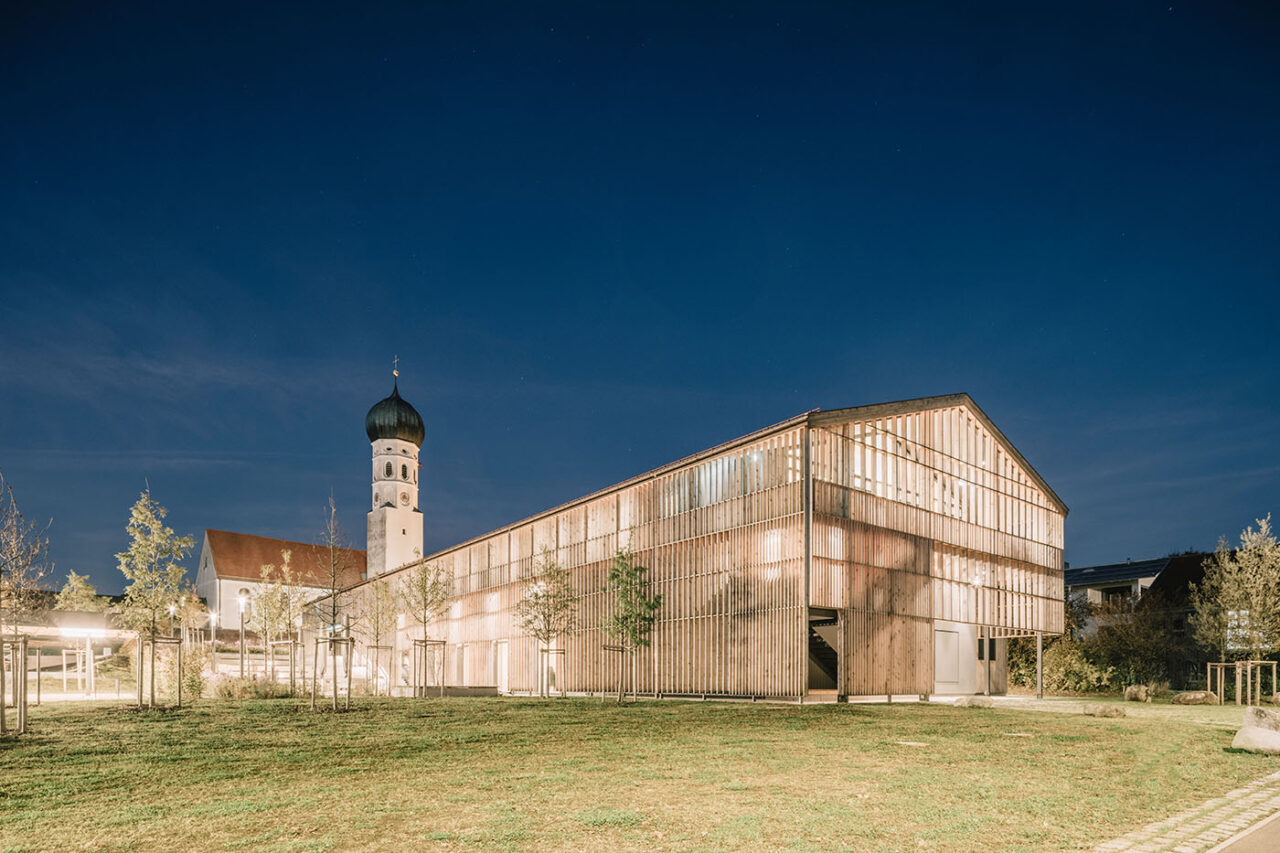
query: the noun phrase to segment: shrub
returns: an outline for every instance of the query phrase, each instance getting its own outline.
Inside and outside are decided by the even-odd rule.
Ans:
[[[242,678],[238,677],[225,677],[217,680],[214,685],[213,693],[216,698],[225,699],[263,699],[290,698],[291,694],[287,686],[255,677]]]
[[[189,645],[182,648],[182,691],[184,700],[198,698],[203,695],[205,688],[205,672],[209,666],[209,657],[206,649],[197,645]],[[161,689],[174,694],[175,679],[179,677],[177,670],[178,655],[176,646],[166,644],[157,647],[157,672],[163,686]]]
[[[1097,692],[1112,688],[1115,672],[1113,668],[1100,666],[1090,661],[1080,644],[1069,641],[1060,641],[1044,652],[1043,661],[1044,686],[1046,690],[1057,692]]]

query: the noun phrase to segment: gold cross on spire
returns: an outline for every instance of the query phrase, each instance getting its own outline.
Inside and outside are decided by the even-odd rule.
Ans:
[[[393,377],[398,378],[399,373],[398,368],[398,355],[396,355],[393,360]]]

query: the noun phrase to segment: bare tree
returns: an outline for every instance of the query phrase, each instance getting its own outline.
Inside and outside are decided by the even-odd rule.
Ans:
[[[427,639],[429,627],[443,611],[452,590],[452,575],[440,562],[430,563],[421,560],[403,573],[399,589],[401,602],[420,627],[423,641]],[[425,682],[422,687],[425,696]]]
[[[291,589],[296,588],[290,563],[291,551],[283,549],[280,564],[264,564],[260,570],[261,582],[251,594],[251,610],[250,625],[268,644],[292,632],[294,625],[294,616]]]
[[[515,608],[520,628],[535,638],[539,650],[549,649],[557,637],[572,630],[576,622],[578,594],[572,587],[570,573],[551,557],[550,550],[544,550],[533,576],[527,581],[523,595]],[[540,693],[546,694],[545,685],[540,684]]]
[[[345,537],[339,522],[335,500],[330,496],[320,543],[325,552],[326,563],[322,575],[326,582],[326,593],[313,604],[312,611],[319,624],[319,630],[323,637],[331,640],[344,630],[344,618],[349,614],[344,585],[351,571]],[[328,642],[333,683],[332,708],[336,713],[338,709],[338,687],[336,643]]]
[[[366,642],[367,657],[371,662],[374,678],[374,693],[377,694],[378,672],[382,649],[388,648],[383,642],[392,635],[396,627],[397,617],[397,592],[388,579],[375,579],[364,586],[360,597],[358,620],[360,631]],[[387,671],[390,673],[390,662]]]
[[[0,472],[0,633],[9,625],[15,635],[21,622],[29,619],[42,609],[44,596],[43,581],[52,568],[48,560],[47,524],[42,528],[35,523],[26,521],[14,497],[11,487]]]

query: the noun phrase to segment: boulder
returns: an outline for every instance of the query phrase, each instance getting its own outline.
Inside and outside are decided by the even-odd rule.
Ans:
[[[1232,747],[1257,753],[1280,754],[1280,712],[1271,711],[1257,707],[1249,707],[1245,709],[1242,726],[1233,739]]]
[[[1261,728],[1280,733],[1280,712],[1268,710],[1254,706],[1245,708],[1242,728]]]
[[[1246,727],[1239,730],[1234,737],[1232,743],[1232,748],[1258,753],[1280,755],[1280,733],[1272,730],[1253,727]]]
[[[994,702],[991,697],[983,695],[976,695],[974,696],[963,696],[956,700],[954,704],[955,707],[984,708],[990,708],[994,707]]]
[[[1145,685],[1138,684],[1125,687],[1124,692],[1124,699],[1127,701],[1150,702],[1151,696],[1149,688]]]
[[[1217,697],[1214,693],[1207,691],[1190,691],[1177,694],[1171,700],[1171,704],[1182,705],[1219,705]]]
[[[1113,718],[1126,716],[1125,712],[1123,708],[1115,705],[1094,703],[1086,703],[1083,707],[1083,713],[1088,716]]]

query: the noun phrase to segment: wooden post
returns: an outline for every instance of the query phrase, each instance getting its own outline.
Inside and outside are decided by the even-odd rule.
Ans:
[[[8,731],[5,674],[5,653],[7,649],[7,643],[0,637],[0,734],[4,734]]]
[[[151,708],[155,709],[155,657],[156,649],[153,635],[150,643],[148,656],[150,661],[149,692],[149,703]]]
[[[317,673],[318,661],[320,656],[319,651],[319,637],[316,640],[316,648],[313,652],[313,667],[311,683],[310,710],[316,711],[316,699]]]
[[[28,668],[28,637],[22,636],[20,643],[21,675],[21,702],[18,707],[19,719],[18,734],[25,734],[27,726]]]
[[[350,704],[352,688],[352,668],[353,660],[354,640],[350,639],[349,633],[350,627],[350,622],[348,616],[348,638],[346,644],[346,669],[347,691],[345,702],[346,711],[350,709]]]
[[[1235,662],[1235,679],[1236,683],[1235,696],[1235,701],[1238,706],[1242,704],[1242,697],[1241,693],[1242,687],[1242,674],[1239,661]]]
[[[1043,699],[1043,632],[1036,631],[1036,670],[1037,690],[1036,695],[1037,699]]]
[[[182,704],[182,691],[183,673],[182,644],[180,641],[177,645],[176,691],[176,701],[177,707],[181,708]]]
[[[144,694],[144,670],[145,666],[144,649],[141,632],[137,633],[136,652],[137,678],[137,707],[140,711],[144,706],[143,704]]]

